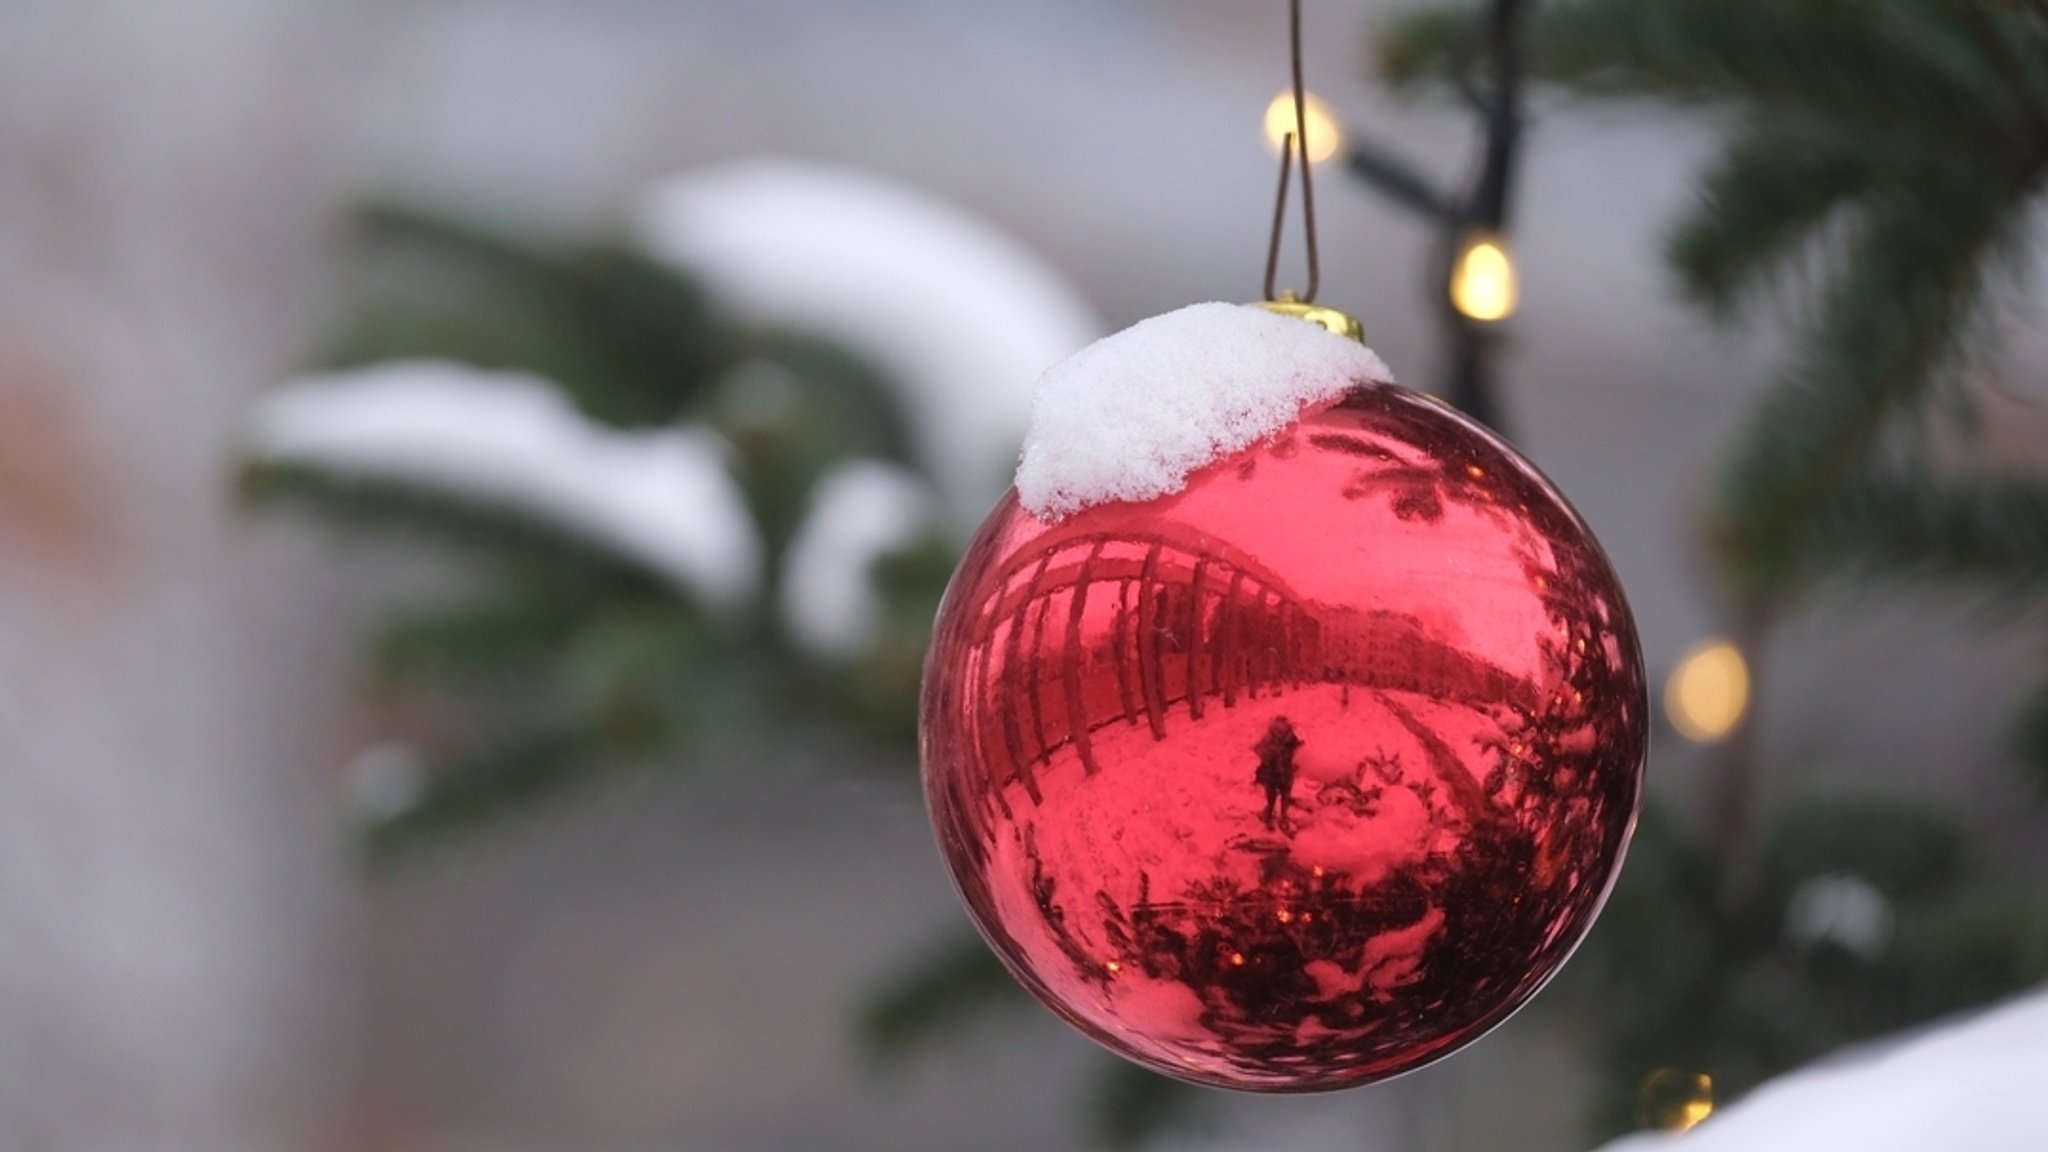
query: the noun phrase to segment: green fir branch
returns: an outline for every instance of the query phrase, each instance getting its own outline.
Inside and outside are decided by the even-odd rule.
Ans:
[[[513,707],[516,716],[495,715],[490,707],[474,710],[492,732],[527,729],[529,734],[486,739],[430,771],[418,800],[372,821],[365,838],[376,855],[482,826],[620,770],[707,760],[719,763],[745,762],[739,751],[762,732],[789,730],[793,718],[775,712],[780,697],[769,687],[771,662],[743,637],[724,637],[685,602],[626,601],[575,615],[548,664],[518,698],[496,693],[496,703]],[[452,687],[475,687],[475,676]],[[533,732],[534,716],[549,717]]]
[[[713,744],[737,754],[751,745],[755,734],[790,731],[795,720],[775,671],[787,654],[766,641],[749,620],[711,620],[686,601],[664,603],[620,604],[592,617],[563,644],[552,673],[551,687],[561,707],[572,714],[600,717],[609,742],[637,752],[702,755]]]
[[[611,379],[616,369],[602,349],[593,348],[560,308],[514,284],[490,280],[449,284],[427,275],[409,274],[372,287],[327,341],[317,361],[328,369],[348,369],[398,361],[429,361],[457,363],[481,371],[530,374],[552,382]]]
[[[917,447],[907,406],[882,371],[863,357],[832,340],[788,328],[768,328],[749,333],[740,345],[745,354],[778,365],[805,383],[806,418],[817,428],[831,430],[833,442],[842,455],[888,460],[929,478],[930,472]]]
[[[1474,4],[1466,3],[1409,9],[1396,14],[1377,27],[1373,41],[1377,75],[1388,88],[1398,94],[1411,95],[1436,82],[1452,79],[1463,69],[1475,63],[1474,55],[1482,50],[1479,28],[1479,10]]]
[[[1909,183],[1915,154],[1878,135],[1848,132],[1794,116],[1753,117],[1700,181],[1693,206],[1668,236],[1666,253],[1691,298],[1714,312],[1730,314],[1744,295],[1764,284],[1787,260],[1804,252],[1830,219],[1874,193]]]
[[[621,244],[607,244],[566,255],[560,274],[592,339],[607,349],[618,368],[617,381],[594,381],[578,395],[579,404],[596,419],[620,425],[665,424],[729,368],[740,349],[739,334],[714,322],[707,294],[698,284],[667,263]],[[601,392],[594,389],[599,382],[612,385]]]
[[[2011,730],[2010,745],[2013,753],[2019,760],[2039,796],[2048,800],[2048,680],[2043,680],[2023,703]]]
[[[1094,1075],[1085,1110],[1089,1131],[1103,1147],[1118,1150],[1134,1149],[1173,1132],[1197,1127],[1206,1119],[1202,1105],[1209,1103],[1210,1094],[1197,1086],[1166,1077],[1121,1059],[1104,1056],[1097,1061],[1100,1070]]]
[[[357,207],[354,221],[361,238],[369,242],[440,253],[460,263],[501,278],[545,282],[551,279],[552,260],[543,247],[520,239],[509,230],[473,222],[467,213],[440,210],[416,199],[385,197],[368,200]]]
[[[1784,379],[1766,395],[1722,477],[1715,534],[1738,594],[1753,600],[1782,592],[1782,578],[1797,566],[1812,519],[1868,456],[1887,417],[1926,394],[1939,367],[1949,359],[1981,300],[1987,277],[1987,256],[2006,238],[2018,208],[2008,190],[1960,174],[1947,179],[1929,172],[1925,188],[1875,204],[1829,292],[1818,320]]]
[[[1814,574],[1838,573],[1872,579],[1905,579],[1930,583],[1973,585],[2004,597],[2048,593],[2048,482],[2022,477],[1973,476],[1942,478],[1920,472],[1902,475],[1861,477],[1847,484],[1814,520],[1801,553]]]
[[[2048,131],[2048,20],[2041,17],[2048,9],[2037,0],[2024,0],[2034,5],[2033,12],[2014,12],[2009,4],[1976,0],[1942,0],[1951,14],[1956,18],[1990,64],[2006,94],[2006,120],[2015,144],[2024,152],[2030,140],[2037,151]]]
[[[1878,978],[1878,1000],[1895,1028],[1979,1007],[2048,979],[2048,921],[2037,889],[2011,885],[1982,884],[1948,894],[1943,900],[1900,906],[1896,940]]]
[[[370,663],[378,675],[391,682],[464,682],[533,673],[554,661],[573,632],[607,605],[646,597],[648,590],[606,581],[600,574],[571,573],[524,567],[480,579],[475,588],[441,602],[396,610],[380,627]]]
[[[856,1032],[865,1051],[886,1062],[899,1061],[922,1052],[993,1017],[1028,1007],[1032,1003],[981,936],[964,926],[937,942],[867,997],[858,1014]]]
[[[783,553],[810,512],[819,481],[838,466],[860,459],[883,460],[928,478],[931,474],[915,451],[904,406],[876,372],[861,359],[831,343],[780,329],[756,333],[745,342],[748,358],[711,389],[689,413],[723,435],[738,451],[733,473],[752,514],[771,568],[779,568]]]
[[[245,462],[238,478],[238,493],[245,502],[261,506],[288,506],[312,510],[334,524],[448,545],[504,563],[528,565],[561,573],[575,573],[619,583],[622,590],[672,588],[667,575],[568,524],[516,506],[396,480],[300,462],[259,460]]]
[[[1878,795],[1831,795],[1801,799],[1773,817],[1761,851],[1760,875],[1770,920],[1776,920],[1786,900],[1801,883],[1820,877],[1847,873],[1867,882],[1890,899],[1901,901],[1938,901],[1972,878],[1965,833],[1954,820],[1922,803]]]
[[[386,200],[368,205],[359,214],[365,235],[398,261],[397,275],[372,279],[373,292],[330,349],[327,362],[348,365],[400,358],[444,358],[488,368],[530,371],[558,383],[593,419],[626,426],[669,423],[695,395],[729,365],[737,348],[715,323],[702,289],[678,271],[629,247],[609,244],[556,253],[416,205]]]
[[[373,816],[362,828],[362,842],[372,861],[387,862],[418,846],[472,830],[502,817],[505,813],[555,797],[597,776],[605,744],[596,729],[564,725],[482,747],[431,769],[418,795],[401,808]]]
[[[1528,54],[1533,73],[1588,95],[1631,98],[1649,96],[1681,103],[1725,105],[1766,114],[1790,112],[1844,126],[1911,134],[1935,150],[1967,158],[1998,142],[1981,132],[1988,117],[2002,108],[2005,94],[1996,68],[1944,0],[1578,0],[1540,10],[1529,24]]]
[[[1962,826],[1922,801],[1876,796],[1807,796],[1773,817],[1753,856],[1728,859],[1655,806],[1650,807],[1613,896],[1560,985],[1571,1006],[1599,1023],[1598,1060],[1604,1072],[1592,1115],[1601,1137],[1639,1126],[1643,1077],[1663,1066],[1711,1074],[1723,1103],[1770,1077],[1839,1048],[2010,993],[2048,976],[2048,912],[2034,896],[1983,879]],[[1796,925],[1791,908],[1815,884],[1847,881],[1874,889],[1883,921],[1863,924],[1864,937],[1812,934],[1814,924]]]
[[[518,730],[539,717],[554,717],[539,735],[483,743],[429,774],[430,783],[417,802],[378,820],[370,829],[371,848],[379,852],[464,831],[551,799],[575,786],[621,768],[694,762],[741,763],[761,732],[790,731],[798,718],[783,713],[785,695],[773,686],[777,656],[746,632],[712,624],[691,602],[643,595],[607,596],[597,589],[572,589],[560,603],[548,599],[559,585],[545,582],[494,598],[489,587],[477,600],[399,618],[387,634],[385,659],[439,678],[446,695],[471,704],[464,712],[488,731]],[[491,680],[516,677],[516,694]]]

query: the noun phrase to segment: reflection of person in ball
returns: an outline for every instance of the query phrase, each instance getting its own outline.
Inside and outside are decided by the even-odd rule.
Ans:
[[[1265,803],[1261,819],[1268,828],[1279,827],[1286,830],[1289,826],[1287,811],[1291,804],[1291,790],[1297,771],[1295,753],[1304,744],[1284,714],[1275,717],[1254,750],[1260,760],[1253,780],[1265,790]]]

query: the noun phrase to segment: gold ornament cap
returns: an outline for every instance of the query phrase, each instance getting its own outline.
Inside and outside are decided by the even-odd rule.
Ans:
[[[1364,331],[1361,323],[1350,315],[1334,308],[1302,301],[1293,292],[1286,292],[1277,299],[1256,302],[1255,306],[1279,314],[1294,317],[1320,326],[1334,334],[1345,337],[1359,343],[1364,344]]]

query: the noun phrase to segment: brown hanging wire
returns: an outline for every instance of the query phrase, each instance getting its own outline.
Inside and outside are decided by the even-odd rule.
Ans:
[[[1265,297],[1269,300],[1283,299],[1276,290],[1277,272],[1292,170],[1296,155],[1300,157],[1302,194],[1308,277],[1307,288],[1299,294],[1288,292],[1286,298],[1303,303],[1313,303],[1319,290],[1320,276],[1311,162],[1306,142],[1307,113],[1303,69],[1301,0],[1289,0],[1290,18],[1290,48],[1295,129],[1283,138],[1281,167],[1264,282]]]

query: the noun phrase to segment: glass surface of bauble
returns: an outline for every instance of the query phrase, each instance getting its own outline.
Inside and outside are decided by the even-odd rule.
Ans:
[[[927,798],[944,855],[973,918],[1019,980],[1063,1018],[1119,1054],[1174,1077],[1244,1090],[1309,1091],[1368,1083],[1423,1065],[1475,1039],[1531,998],[1581,940],[1610,888],[1635,818],[1647,741],[1647,695],[1636,633],[1616,575],[1589,530],[1545,478],[1493,435],[1435,400],[1394,386],[1369,385],[1310,409],[1280,433],[1194,473],[1180,492],[1143,503],[1105,502],[1048,524],[1007,496],[985,524],[947,591],[926,672],[920,733]]]

